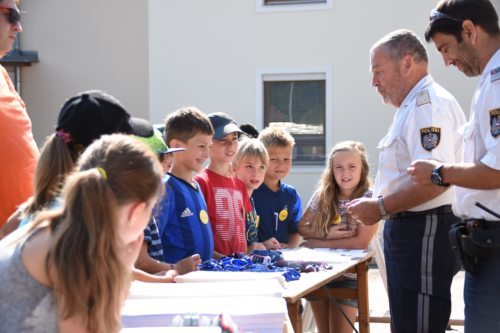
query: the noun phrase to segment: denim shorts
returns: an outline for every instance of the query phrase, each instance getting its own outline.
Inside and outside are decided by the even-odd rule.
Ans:
[[[327,284],[325,287],[330,288],[345,288],[356,289],[357,287],[357,281],[358,280],[349,278],[343,277],[336,280],[334,280]],[[337,304],[347,305],[353,307],[358,307],[358,301],[355,299],[336,299]]]

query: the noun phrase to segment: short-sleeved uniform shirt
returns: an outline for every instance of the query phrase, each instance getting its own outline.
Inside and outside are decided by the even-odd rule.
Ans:
[[[489,167],[496,170],[500,170],[500,50],[498,50],[488,62],[480,78],[473,96],[468,123],[464,132],[464,152],[463,161],[466,163],[475,163],[480,162]],[[493,216],[481,209],[475,206],[475,202],[478,202],[500,214],[500,189],[484,190],[478,190],[460,187],[456,187],[456,196],[454,201],[453,208],[455,215],[464,218],[483,218],[487,220],[498,220],[498,218]]]
[[[397,111],[387,134],[379,143],[378,147],[381,151],[379,158],[379,167],[375,182],[374,197],[390,193],[400,186],[408,177],[406,171],[413,160],[422,159],[433,159],[449,163],[461,162],[462,144],[462,136],[460,131],[465,122],[465,116],[459,104],[451,94],[435,82],[431,76],[427,75],[418,82],[406,97]],[[451,204],[454,196],[454,188],[452,187],[439,196],[408,210],[415,211],[421,211]]]
[[[165,262],[174,263],[193,254],[199,254],[203,262],[213,257],[213,252],[214,246],[212,232],[205,201],[198,184],[195,182],[195,187],[183,180],[168,173],[163,180],[166,187],[166,192],[164,197],[155,209],[155,215],[159,229]]]
[[[208,169],[204,169],[194,178],[199,184],[207,204],[214,241],[214,250],[219,253],[225,255],[241,252],[245,253],[247,246],[245,236],[245,224],[246,212],[251,211],[251,207],[245,185],[238,179],[234,177],[228,177],[222,176]]]
[[[296,190],[291,186],[280,182],[279,190],[276,193],[263,184],[251,194],[255,204],[255,208],[260,218],[258,230],[258,239],[262,242],[274,237],[281,243],[288,243],[288,235],[294,233],[298,233],[298,224],[302,215],[301,199]]]

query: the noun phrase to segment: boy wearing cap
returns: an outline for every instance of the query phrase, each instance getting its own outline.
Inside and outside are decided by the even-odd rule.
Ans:
[[[277,128],[270,127],[265,129],[260,133],[259,138],[267,149],[269,157],[269,162],[263,184],[258,189],[253,192],[252,197],[254,201],[257,213],[260,217],[260,221],[258,231],[259,240],[269,249],[286,248],[293,248],[298,246],[301,238],[298,232],[298,224],[302,214],[301,198],[293,187],[287,184],[281,182],[290,172],[292,160],[292,152],[294,144],[294,140],[292,136],[286,132]]]
[[[207,203],[214,239],[214,255],[216,259],[235,253],[247,253],[245,226],[246,213],[252,210],[245,185],[238,179],[232,175],[232,160],[238,149],[239,136],[242,132],[234,121],[227,114],[219,112],[209,114],[208,117],[214,129],[214,133],[210,150],[210,165],[202,171],[195,178],[199,183]]]
[[[183,148],[187,150],[176,153],[171,171],[166,175],[163,181],[166,187],[166,194],[155,210],[155,217],[158,224],[165,262],[176,262],[183,259],[198,253],[203,261],[211,259],[213,255],[213,238],[205,201],[198,184],[193,178],[193,173],[200,172],[209,156],[209,148],[212,143],[213,128],[208,117],[195,107],[183,107],[170,114],[167,118],[165,127],[166,135],[166,143],[173,148]]]

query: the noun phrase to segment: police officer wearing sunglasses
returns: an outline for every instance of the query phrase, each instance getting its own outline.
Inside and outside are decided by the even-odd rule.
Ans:
[[[34,173],[38,156],[38,150],[31,131],[31,122],[26,111],[25,104],[17,93],[4,67],[0,66],[0,193],[0,228],[17,207],[32,195]],[[22,31],[19,11],[16,0],[0,0],[0,58],[5,56],[11,50],[17,34]]]
[[[456,185],[456,194],[453,206],[454,213],[464,221],[454,229],[458,231],[450,234],[450,242],[454,239],[457,252],[467,270],[464,289],[465,313],[465,333],[479,332],[483,333],[500,332],[500,214],[500,143],[500,31],[497,14],[490,0],[444,0],[432,11],[426,33],[426,41],[432,41],[442,56],[446,66],[452,65],[469,77],[480,76],[472,101],[469,119],[464,132],[464,146],[463,163],[453,164],[424,161],[414,161],[408,172],[419,185],[433,183],[437,186]]]

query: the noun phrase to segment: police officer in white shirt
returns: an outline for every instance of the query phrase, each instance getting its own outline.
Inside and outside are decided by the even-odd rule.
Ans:
[[[412,31],[398,30],[387,35],[373,45],[371,52],[372,85],[376,87],[384,102],[398,108],[387,134],[380,142],[379,168],[375,183],[374,198],[370,199],[363,198],[354,200],[348,205],[348,213],[365,224],[377,223],[381,218],[386,220],[384,228],[384,250],[387,269],[387,279],[392,329],[393,333],[404,332],[445,332],[451,311],[451,297],[450,290],[452,279],[458,268],[448,240],[450,226],[460,220],[452,214],[451,205],[454,195],[453,188],[438,187],[431,185],[415,185],[406,171],[413,159],[432,159],[453,163],[459,161],[463,137],[456,131],[465,123],[465,117],[458,103],[452,95],[436,83],[428,72],[428,60],[425,48],[420,40]]]
[[[474,247],[463,246],[461,254],[467,271],[464,289],[465,313],[465,332],[500,332],[500,215],[500,161],[500,31],[497,14],[490,0],[446,0],[440,2],[432,12],[426,34],[427,41],[432,40],[443,57],[445,65],[454,65],[467,76],[480,76],[472,101],[469,119],[465,129],[463,164],[424,161],[414,161],[408,171],[416,183],[425,186],[432,182],[438,185],[452,184],[456,186],[456,196],[452,206],[455,214],[463,219],[463,230],[469,237],[461,236],[457,248],[462,244],[470,244],[473,239]],[[476,202],[482,204],[485,208],[476,207]]]

